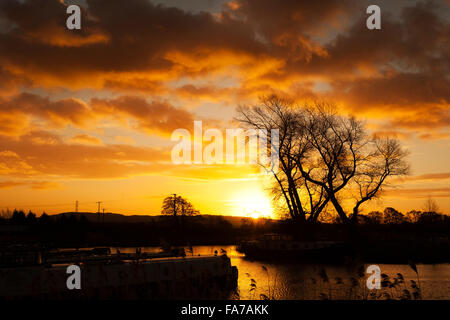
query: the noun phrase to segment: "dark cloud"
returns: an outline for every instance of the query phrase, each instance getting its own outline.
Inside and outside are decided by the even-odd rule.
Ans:
[[[163,102],[147,102],[144,98],[129,96],[123,96],[115,99],[100,99],[96,98],[91,100],[91,103],[94,113],[109,116],[113,115],[113,117],[124,115],[138,120],[140,128],[154,132],[161,132],[167,134],[171,134],[175,129],[182,128],[191,127],[194,120],[193,116],[188,112],[184,110],[178,109],[167,103]]]
[[[355,107],[365,106],[368,108],[372,107],[388,106],[389,108],[393,105],[406,109],[411,108],[417,108],[418,105],[431,104],[450,103],[450,79],[442,75],[421,74],[413,73],[399,73],[392,75],[387,75],[381,78],[363,79],[352,84],[346,83],[335,87],[340,89],[347,88],[347,95],[351,96]]]
[[[88,123],[94,123],[108,117],[119,122],[125,119],[132,119],[137,121],[139,129],[153,133],[157,133],[167,135],[177,128],[191,127],[194,120],[193,115],[188,111],[176,108],[168,103],[155,101],[147,102],[144,98],[135,96],[123,96],[113,99],[106,99],[92,98],[89,104],[77,99],[71,98],[52,101],[47,97],[42,97],[38,95],[29,93],[23,93],[10,97],[0,98],[0,134],[11,135],[21,135],[34,128],[30,123],[35,119],[39,119],[56,128],[64,127],[70,124],[76,127],[85,128]]]
[[[382,5],[382,29],[373,31],[366,28],[365,3],[354,0],[303,1],[241,0],[224,5],[221,12],[187,11],[178,8],[154,4],[148,0],[89,0],[83,15],[83,28],[79,33],[65,29],[65,5],[58,1],[35,0],[31,1],[6,0],[2,2],[0,20],[9,22],[10,27],[0,33],[0,79],[5,79],[3,86],[6,91],[18,85],[28,86],[109,89],[119,91],[139,91],[154,95],[170,95],[209,100],[213,95],[240,99],[273,92],[292,96],[301,93],[299,98],[325,98],[342,102],[345,108],[355,113],[368,114],[391,119],[392,123],[406,128],[448,126],[450,55],[450,22],[447,18],[450,8],[445,1],[416,1],[405,5],[398,14],[392,14],[388,3]],[[177,113],[170,121],[182,118],[173,126],[162,123],[159,129],[168,130],[181,124],[187,116],[155,102],[132,101],[128,97],[104,102],[102,104],[130,115],[141,117],[142,128],[158,127],[156,121],[142,120],[142,114]],[[203,77],[213,78],[218,71],[236,76],[238,82],[225,89],[217,84],[200,85],[194,82]],[[329,92],[321,94],[311,89],[311,80],[326,82],[330,88]],[[53,116],[79,124],[83,117],[52,111]],[[143,110],[138,116],[132,108],[122,106],[131,102]],[[176,89],[171,82],[184,77],[188,81]],[[75,101],[65,101],[70,109],[74,109]]]
[[[71,123],[77,125],[82,125],[90,114],[90,110],[85,103],[77,99],[72,98],[53,101],[46,97],[42,97],[38,95],[29,93],[22,93],[15,96],[2,99],[0,99],[0,113],[12,113],[35,116],[42,119],[48,120],[55,124],[62,124]]]
[[[231,19],[224,19],[220,21],[212,15],[204,12],[196,14],[187,13],[179,9],[156,6],[147,0],[125,0],[118,1],[98,0],[88,1],[89,14],[84,17],[82,29],[86,39],[97,34],[99,41],[88,41],[83,45],[76,46],[58,45],[58,41],[50,42],[46,40],[56,34],[69,41],[75,32],[65,29],[65,7],[57,1],[40,0],[20,2],[11,0],[1,4],[6,18],[17,27],[10,32],[0,34],[0,40],[2,51],[0,58],[7,65],[24,67],[37,78],[42,73],[55,77],[59,81],[70,85],[71,78],[84,77],[98,73],[145,71],[165,71],[174,67],[174,63],[166,58],[166,54],[172,50],[189,52],[203,47],[248,52],[259,52],[262,47],[254,38],[253,30],[243,22]],[[40,35],[33,38],[26,36],[31,33]]]

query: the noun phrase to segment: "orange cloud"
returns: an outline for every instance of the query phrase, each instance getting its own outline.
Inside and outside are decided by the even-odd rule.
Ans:
[[[0,174],[5,177],[9,177],[26,179],[32,177],[58,177],[62,179],[101,179],[124,178],[137,175],[160,174],[184,179],[201,181],[218,180],[224,180],[255,179],[260,172],[258,167],[247,165],[207,165],[185,166],[171,164],[170,148],[155,148],[132,146],[123,144],[109,145],[90,143],[86,144],[92,137],[78,134],[78,138],[84,143],[78,144],[67,144],[59,137],[50,133],[34,131],[17,139],[4,136],[0,138],[0,144],[2,148],[0,154]],[[32,189],[56,188],[60,186],[50,183],[32,183]],[[53,143],[41,143],[49,140]],[[10,186],[17,186],[22,185],[18,183]]]
[[[69,178],[119,178],[132,175],[147,174],[157,172],[167,167],[165,163],[170,161],[170,150],[158,148],[149,148],[123,145],[101,145],[65,144],[58,136],[43,132],[32,132],[17,139],[0,136],[0,145],[3,150],[7,150],[8,154],[0,154],[0,174],[4,176],[17,177],[42,176],[59,176]],[[48,141],[49,137],[53,137],[53,143],[44,144],[36,142],[37,137]]]
[[[412,199],[411,198],[425,199],[430,197],[437,198],[450,198],[450,188],[446,187],[441,188],[412,188],[386,191],[386,195],[390,197],[399,197]]]
[[[94,145],[100,145],[102,144],[102,140],[98,138],[85,134],[78,134],[74,136],[69,140],[69,141],[73,143],[87,144]]]
[[[450,172],[443,172],[441,173],[424,174],[422,175],[414,176],[406,178],[407,180],[418,181],[433,180],[443,180],[450,179]]]
[[[25,184],[24,182],[12,181],[1,181],[0,184],[0,189],[9,189],[17,186],[21,186]]]
[[[444,139],[448,139],[450,136],[450,134],[449,133],[439,132],[428,132],[430,133],[425,133],[419,134],[419,138],[423,140],[429,140]]]
[[[7,98],[0,98],[0,134],[12,136],[20,136],[38,128],[38,124],[34,120],[44,121],[45,127],[49,126],[59,130],[69,125],[86,129],[90,125],[108,118],[114,120],[123,125],[129,120],[136,122],[135,128],[147,132],[167,135],[177,128],[191,127],[194,120],[193,115],[188,111],[175,107],[168,103],[155,101],[149,102],[144,98],[136,96],[123,96],[113,99],[92,98],[88,104],[78,99],[71,98],[52,101],[48,98],[29,93],[23,93]],[[74,142],[100,143],[84,136],[73,137]]]
[[[43,181],[36,181],[31,183],[31,188],[35,190],[42,190],[57,189],[61,188],[61,185],[57,183],[53,182]]]
[[[450,36],[450,24],[444,17],[450,8],[441,2],[421,2],[405,4],[399,16],[389,14],[390,6],[386,4],[382,30],[373,32],[365,28],[364,4],[356,0],[306,1],[240,0],[227,2],[218,16],[209,12],[193,13],[165,6],[156,6],[147,0],[114,1],[89,0],[83,14],[84,29],[75,34],[64,29],[65,5],[58,1],[10,1],[2,3],[2,21],[18,26],[1,34],[0,75],[7,91],[18,85],[33,86],[79,88],[86,87],[127,92],[137,91],[183,99],[218,101],[227,97],[232,102],[252,101],[262,94],[277,93],[298,98],[319,99],[324,98],[338,101],[350,112],[392,119],[392,125],[405,128],[448,127],[449,80],[447,76],[450,72],[448,41]],[[236,83],[231,86],[194,83],[201,79],[209,80],[217,76],[230,76]],[[324,81],[330,85],[326,93],[314,91],[309,84],[316,81]],[[181,78],[187,81],[180,86],[173,86],[173,82]]]
[[[0,189],[8,189],[20,186],[30,186],[32,189],[37,190],[60,189],[61,185],[59,184],[54,182],[42,181],[14,181],[10,180],[8,181],[1,181],[0,184]]]

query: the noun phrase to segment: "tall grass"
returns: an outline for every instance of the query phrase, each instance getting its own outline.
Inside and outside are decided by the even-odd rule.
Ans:
[[[246,275],[249,279],[250,283],[249,282],[249,287],[250,299],[255,299],[256,296],[261,300],[276,300],[278,296],[278,291],[277,280],[278,274],[276,273],[273,277],[266,266],[262,265],[261,268],[265,272],[267,280],[267,288],[259,290],[257,282],[248,272]]]
[[[347,278],[339,277],[330,277],[325,269],[321,268],[316,271],[316,276],[308,279],[303,285],[311,294],[308,298],[312,299],[331,300],[335,299],[342,300],[421,300],[422,296],[419,273],[415,264],[409,263],[411,269],[415,271],[417,279],[407,281],[400,272],[392,276],[385,273],[381,274],[381,289],[368,289],[366,283],[366,274],[363,265],[358,269],[353,276]],[[260,266],[266,275],[267,281],[267,286],[261,286],[249,273],[245,273],[249,280],[249,299],[256,300],[274,300],[282,298],[291,298],[288,296],[284,297],[282,289],[277,282],[277,274],[273,275],[266,266]]]
[[[367,289],[364,267],[359,268],[355,276],[345,279],[338,277],[334,278],[335,283],[332,283],[327,274],[325,269],[321,269],[318,273],[317,279],[313,277],[314,283],[318,283],[319,288],[321,289],[318,298],[327,300],[336,299],[359,300],[417,300],[422,299],[419,274],[416,265],[411,263],[410,266],[415,272],[417,277],[417,283],[414,279],[407,282],[402,274],[398,273],[393,277],[386,274],[381,274],[381,289]]]

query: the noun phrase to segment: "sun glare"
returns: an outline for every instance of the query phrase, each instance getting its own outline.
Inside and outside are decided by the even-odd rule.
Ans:
[[[234,203],[236,215],[246,216],[244,217],[258,218],[265,217],[272,218],[273,209],[272,207],[270,198],[266,195],[260,190],[251,191],[238,194],[240,195],[235,195],[232,201]]]

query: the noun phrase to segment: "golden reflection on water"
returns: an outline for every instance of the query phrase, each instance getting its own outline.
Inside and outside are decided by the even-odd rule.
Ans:
[[[367,278],[358,276],[358,266],[290,263],[278,264],[247,260],[244,255],[236,251],[235,246],[192,246],[193,253],[189,252],[188,247],[185,248],[188,255],[212,255],[217,251],[220,255],[221,249],[225,250],[230,258],[232,265],[237,266],[239,272],[238,289],[240,299],[260,299],[266,295],[278,299],[319,299],[323,298],[340,299],[360,299],[370,293],[365,284]],[[417,265],[422,295],[423,299],[450,299],[450,264],[423,264]],[[399,297],[404,289],[412,290],[410,280],[417,281],[417,275],[407,264],[379,264],[382,273],[386,274],[393,278],[399,273],[403,276],[405,283],[394,288],[383,289],[394,297]],[[144,247],[141,252],[159,252],[159,247]],[[122,253],[134,252],[136,248],[119,248]],[[364,270],[368,266],[364,264]],[[324,270],[326,276],[324,280]]]

